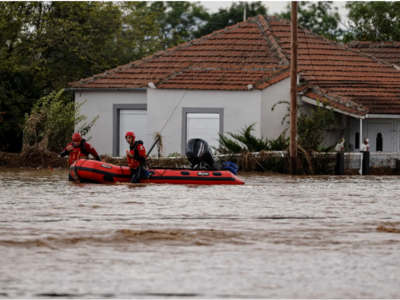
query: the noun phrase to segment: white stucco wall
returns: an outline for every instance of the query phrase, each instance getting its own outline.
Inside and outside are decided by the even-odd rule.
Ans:
[[[271,111],[271,109],[277,102],[282,101],[290,101],[290,77],[289,77],[261,91],[261,133],[264,138],[266,137],[270,139],[278,137],[284,130],[284,125],[281,124],[283,117],[288,113],[286,104],[280,104],[275,107],[274,111]]]
[[[224,108],[224,122],[223,126],[224,132],[235,132],[253,123],[256,123],[253,133],[255,136],[260,137],[260,119],[261,97],[261,91],[257,90],[247,91],[204,91],[196,90],[192,91],[178,90],[148,89],[147,94],[147,100],[148,122],[147,126],[148,134],[151,138],[155,132],[160,132],[171,115],[175,108],[176,109],[171,118],[165,127],[162,133],[165,139],[164,148],[164,156],[176,152],[181,153],[182,129],[182,109],[187,107],[206,108]],[[184,95],[184,99],[178,104]]]
[[[89,122],[99,115],[99,118],[92,128],[87,137],[92,137],[89,142],[92,144],[100,155],[107,154],[112,156],[113,142],[113,104],[147,104],[147,99],[146,92],[130,91],[101,91],[93,92],[86,91],[82,92],[75,92],[75,101],[81,104],[84,100],[88,101],[81,107],[81,114],[87,116]]]

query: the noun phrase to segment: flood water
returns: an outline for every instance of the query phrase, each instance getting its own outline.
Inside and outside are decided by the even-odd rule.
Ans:
[[[81,298],[163,298],[167,297],[206,298],[400,298],[400,177],[336,177],[332,176],[310,177],[270,176],[259,174],[238,174],[247,183],[243,186],[115,185],[78,184],[67,181],[67,170],[43,170],[1,169],[0,174],[0,298],[76,297]]]

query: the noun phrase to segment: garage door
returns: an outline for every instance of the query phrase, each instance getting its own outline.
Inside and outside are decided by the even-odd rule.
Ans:
[[[194,138],[204,139],[210,146],[219,147],[219,136],[218,134],[220,130],[220,113],[187,113],[187,141]]]
[[[119,117],[119,126],[120,130],[119,135],[119,156],[126,156],[126,150],[130,149],[125,139],[125,133],[129,131],[133,131],[136,136],[136,140],[142,140],[146,148],[147,122],[147,110],[120,110]]]

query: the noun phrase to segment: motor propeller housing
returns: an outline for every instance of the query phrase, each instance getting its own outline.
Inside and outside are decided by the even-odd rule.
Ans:
[[[191,164],[192,169],[203,169],[220,170],[220,165],[216,163],[216,160],[212,152],[212,151],[207,142],[201,139],[192,139],[188,141],[186,149],[186,154],[187,158]]]

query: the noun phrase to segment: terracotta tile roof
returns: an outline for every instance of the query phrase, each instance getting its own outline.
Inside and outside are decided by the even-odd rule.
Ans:
[[[302,91],[305,96],[314,100],[318,100],[321,104],[325,103],[331,107],[336,108],[342,111],[360,116],[364,116],[369,113],[369,109],[364,106],[354,102],[347,97],[343,97],[337,94],[331,93],[326,90],[320,89],[316,87],[303,86],[303,87],[298,88],[298,92]]]
[[[257,82],[261,84],[274,77],[288,66],[288,62],[283,62],[276,48],[272,47],[261,28],[258,19],[263,19],[260,15],[256,20],[243,22],[200,38],[156,54],[143,60],[134,62],[109,71],[105,74],[100,74],[93,77],[70,83],[71,87],[88,88],[116,88],[147,87],[149,82],[153,82],[159,88],[182,88],[245,90],[248,85]],[[214,79],[218,80],[213,84],[209,85]],[[217,74],[219,69],[221,74]],[[161,87],[157,85],[163,83]]]
[[[365,42],[353,41],[346,45],[351,49],[356,50],[368,55],[395,65],[400,67],[400,42]]]
[[[300,27],[299,26],[298,39],[298,67],[301,68],[300,78],[301,82],[305,83],[309,86],[318,87],[321,92],[338,95],[362,106],[371,113],[395,114],[400,113],[400,72],[394,68],[392,64],[372,57],[326,39]],[[287,21],[269,17],[265,17],[270,26],[272,34],[276,37],[283,52],[287,56],[290,61],[291,58],[290,39],[290,23]]]
[[[283,79],[290,76],[289,67],[269,69],[265,68],[251,68],[245,69],[241,68],[230,67],[226,68],[192,68],[184,70],[180,73],[167,79],[166,81],[160,82],[157,88],[176,89],[221,90],[237,90],[262,89]]]
[[[157,88],[172,89],[242,90],[248,90],[250,85],[255,89],[263,89],[291,75],[289,71],[291,56],[290,42],[291,38],[289,21],[260,15],[258,16],[203,37],[109,71],[80,81],[70,83],[71,87],[78,88],[125,88],[148,87],[148,82],[153,82]],[[343,45],[338,44],[299,27],[298,38],[298,64],[302,85],[317,88],[322,93],[338,95],[366,108],[370,113],[400,114],[400,71],[394,68],[392,63],[371,56]]]

